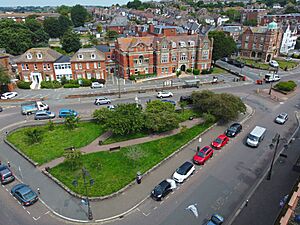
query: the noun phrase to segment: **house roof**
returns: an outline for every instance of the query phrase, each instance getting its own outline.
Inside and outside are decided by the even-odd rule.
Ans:
[[[96,47],[95,45],[96,49],[97,49],[102,52],[110,52],[110,46],[106,45],[97,45]]]
[[[127,17],[123,16],[117,16],[113,18],[113,19],[108,26],[127,26],[128,22],[128,21]]]
[[[79,32],[88,32],[89,30],[89,28],[80,26],[81,27],[77,27],[73,28],[74,31]]]
[[[146,45],[147,46],[151,46],[153,42],[154,36],[148,36],[144,37],[136,37],[118,38],[117,41],[119,45],[119,48],[124,51],[127,51],[129,47],[134,47],[141,43]]]
[[[242,32],[242,27],[240,26],[223,26],[221,29],[226,32],[234,33],[241,32]]]
[[[50,48],[44,47],[46,48],[32,48],[28,50],[24,53],[13,60],[17,63],[20,62],[54,62],[63,54],[61,54]],[[43,54],[41,58],[37,58],[38,53],[39,54]],[[28,58],[29,55],[31,55],[31,58]]]
[[[56,63],[69,63],[71,58],[72,57],[65,55],[63,55],[59,57],[55,62]]]
[[[79,62],[96,61],[103,61],[105,60],[105,56],[103,52],[100,51],[94,47],[92,48],[82,48],[80,49],[72,56],[70,61],[73,62]],[[79,55],[83,56],[79,58]],[[91,56],[94,55],[94,57]]]
[[[252,32],[255,33],[263,33],[267,32],[268,28],[269,27],[264,26],[260,26],[258,27],[249,27]]]

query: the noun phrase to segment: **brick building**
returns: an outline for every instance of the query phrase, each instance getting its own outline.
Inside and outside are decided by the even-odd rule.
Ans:
[[[156,26],[150,25],[148,30],[140,32],[136,30],[142,37],[135,37],[119,38],[117,39],[115,48],[116,64],[118,71],[118,75],[126,79],[132,75],[145,74],[157,74],[157,77],[174,73],[178,69],[184,71],[189,68],[196,68],[201,70],[206,69],[210,69],[211,65],[212,49],[212,41],[209,40],[207,36],[197,35],[199,34],[190,35],[178,33],[181,30],[174,26]]]
[[[265,9],[244,9],[241,14],[241,23],[244,23],[246,21],[253,20],[257,20],[257,23],[260,24],[262,19],[266,14],[267,16],[267,10]]]
[[[243,32],[242,37],[241,45],[240,54],[243,57],[257,59],[261,59],[262,61],[269,62],[273,58],[278,56],[280,48],[282,36],[283,32],[281,28],[278,27],[277,23],[271,22],[267,26],[253,27],[249,27]]]
[[[300,13],[290,13],[292,14],[288,14],[270,15],[266,15],[261,18],[260,25],[264,26],[273,21],[277,21],[275,22],[285,24],[287,25],[287,23],[293,24],[297,24],[300,23]]]

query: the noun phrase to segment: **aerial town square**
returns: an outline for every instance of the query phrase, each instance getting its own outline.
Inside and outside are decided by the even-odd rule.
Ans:
[[[129,0],[64,0],[60,1],[30,0],[0,1],[0,225],[62,225],[66,224],[157,225],[300,225],[300,94],[300,0],[163,0],[159,1]]]

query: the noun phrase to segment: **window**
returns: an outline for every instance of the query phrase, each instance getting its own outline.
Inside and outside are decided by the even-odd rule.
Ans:
[[[172,42],[172,48],[176,48],[176,42]]]
[[[245,43],[244,46],[245,49],[248,49],[248,43]]]
[[[95,54],[91,54],[91,59],[95,59],[96,57],[96,55]]]
[[[37,56],[38,59],[42,59],[42,54],[40,53],[38,53]]]
[[[249,37],[248,34],[245,38],[245,41],[249,41]]]
[[[261,43],[265,42],[264,41],[264,37],[261,37],[260,40]]]
[[[28,64],[25,64],[25,69],[28,70],[29,70],[29,68]]]
[[[141,56],[139,56],[139,64],[142,64],[144,60],[144,58],[141,54]]]
[[[86,69],[90,69],[89,63],[86,63]]]
[[[78,64],[76,62],[75,66],[75,70],[78,70]]]
[[[138,69],[135,69],[135,74],[138,74]]]
[[[202,59],[208,59],[209,57],[209,51],[207,50],[203,50],[202,53]]]
[[[115,59],[115,57],[116,56],[112,55],[112,59]]]
[[[109,55],[108,54],[107,59],[110,59],[112,57]]]
[[[21,64],[22,70],[25,70],[25,65],[23,64]]]
[[[189,46],[194,47],[195,46],[195,42],[194,41],[190,41],[188,42]]]
[[[47,64],[47,69],[50,70],[51,68],[50,64]]]
[[[100,73],[96,73],[96,79],[100,79]]]
[[[67,68],[70,69],[71,69],[71,65],[69,64],[67,64]]]
[[[206,64],[201,64],[201,69],[206,69]]]
[[[138,64],[138,60],[136,59],[132,60],[134,61],[134,64]]]
[[[194,60],[195,60],[195,52],[192,52],[191,59]]]
[[[87,79],[91,79],[92,78],[91,73],[87,73]]]
[[[78,59],[83,59],[83,55],[82,54],[78,54]]]
[[[83,64],[79,63],[79,69],[82,69],[82,65]]]
[[[176,54],[172,54],[172,61],[177,61],[177,59]]]
[[[145,63],[149,63],[149,59],[147,58],[145,59],[144,60]]]
[[[148,74],[148,68],[145,68],[145,73]]]
[[[162,44],[162,49],[167,49],[167,44],[165,43]]]
[[[97,63],[95,61],[94,63],[94,69],[98,68],[97,67]]]
[[[27,54],[27,59],[32,59],[32,54],[30,53]]]
[[[186,47],[186,43],[184,41],[180,41],[179,44],[180,47]]]
[[[82,78],[82,74],[77,74],[77,79],[81,79]]]
[[[46,64],[43,64],[43,70],[46,70],[47,68]]]
[[[37,70],[37,64],[34,64],[34,70]]]
[[[161,63],[168,63],[169,61],[169,54],[168,53],[166,54],[162,54],[161,57]]]
[[[187,53],[181,53],[180,58],[181,61],[185,61],[187,59],[186,54]]]
[[[54,69],[57,70],[58,68],[58,66],[56,65],[54,65]]]
[[[98,64],[98,68],[101,68],[101,65],[99,61]]]

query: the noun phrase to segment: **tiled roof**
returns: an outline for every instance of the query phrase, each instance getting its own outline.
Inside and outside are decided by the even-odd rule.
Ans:
[[[72,56],[70,61],[73,62],[78,62],[95,61],[103,61],[105,60],[105,56],[104,53],[103,53],[94,47],[95,48],[82,48],[80,49]],[[93,59],[92,57],[93,53],[95,57]],[[77,57],[80,55],[83,57],[81,58]]]
[[[110,46],[106,45],[98,45],[96,46],[95,46],[99,51],[104,52],[110,52]]]
[[[70,56],[62,55],[62,56],[58,58],[55,62],[56,63],[69,63],[71,58]]]
[[[144,37],[134,37],[122,38],[118,38],[117,41],[119,45],[119,48],[124,51],[127,51],[129,47],[133,47],[139,45],[137,44],[142,43],[146,45],[147,46],[151,46],[151,45],[153,42],[154,36],[148,36]]]
[[[16,63],[21,62],[53,62],[57,60],[62,54],[61,54],[50,48],[31,48],[17,58],[15,60]],[[40,58],[36,57],[39,55],[37,54],[42,54],[42,57]],[[31,57],[31,58],[28,57],[32,56]]]
[[[268,30],[266,26],[260,26],[258,27],[250,27],[251,31],[254,33],[264,33],[268,31],[266,30]]]

